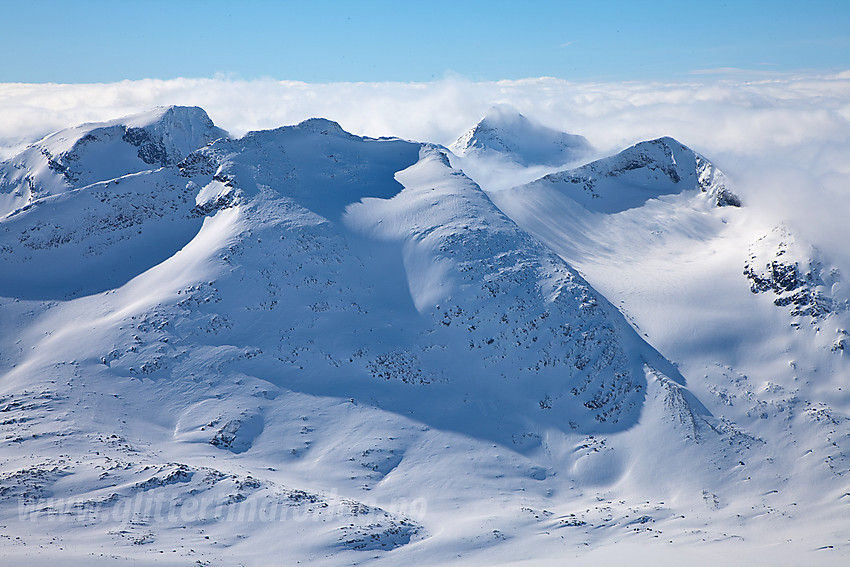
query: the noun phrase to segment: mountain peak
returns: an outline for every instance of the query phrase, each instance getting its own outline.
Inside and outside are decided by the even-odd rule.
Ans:
[[[250,131],[244,136],[244,140],[252,140],[256,143],[265,144],[271,143],[275,144],[283,140],[290,140],[294,137],[319,135],[324,136],[330,136],[342,140],[361,140],[366,139],[352,134],[343,129],[339,123],[325,118],[313,117],[294,125],[282,126],[274,129]]]
[[[501,105],[493,107],[474,127],[458,138],[449,148],[457,155],[498,156],[505,157],[522,165],[561,165],[580,159],[589,153],[591,146],[584,137],[565,133],[537,124],[510,106]]]
[[[696,190],[706,195],[715,206],[741,206],[741,200],[727,188],[725,175],[709,160],[671,137],[662,137],[652,140],[640,142],[612,156],[606,157],[577,168],[547,175],[534,183],[549,183],[560,188],[569,197],[590,210],[611,213],[641,206],[649,199]]]
[[[53,133],[36,142],[9,160],[0,164],[0,214],[5,214],[46,196],[85,186],[92,183],[161,167],[175,165],[193,151],[218,138],[226,137],[227,133],[215,125],[204,110],[198,107],[166,106],[105,122],[85,124]]]
[[[319,118],[315,117],[304,120],[295,127],[323,134],[329,134],[331,133],[339,135],[351,136],[351,134],[344,130],[337,122],[324,118]]]
[[[158,123],[167,123],[174,124],[186,122],[192,122],[203,123],[210,127],[215,125],[203,108],[195,106],[165,105],[156,107],[150,110],[129,115],[102,123],[95,123],[91,124],[99,127],[110,125],[124,125],[132,127],[142,127],[151,126]]]

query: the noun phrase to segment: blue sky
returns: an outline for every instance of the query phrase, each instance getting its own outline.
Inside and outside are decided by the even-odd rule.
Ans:
[[[458,74],[475,81],[550,76],[576,81],[679,80],[707,75],[776,73],[850,70],[850,0],[701,2],[685,1],[601,1],[475,2],[432,0],[421,2],[383,1],[244,1],[79,0],[0,0],[4,22],[0,24],[0,82],[111,82],[126,79],[192,77],[267,78],[313,82],[358,81],[428,81]]]

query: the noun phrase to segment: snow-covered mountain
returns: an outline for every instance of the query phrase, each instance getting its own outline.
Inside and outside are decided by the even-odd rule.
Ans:
[[[671,138],[661,138],[656,140],[641,142],[613,156],[601,159],[575,169],[547,175],[537,182],[555,187],[588,210],[612,213],[643,205],[647,200],[670,194],[677,194],[686,191],[698,190],[706,195],[717,206],[741,206],[740,199],[726,187],[725,175],[704,157]]]
[[[512,188],[490,187],[451,165],[458,157],[433,144],[355,136],[324,118],[229,139],[200,109],[173,107],[100,125],[87,125],[48,136],[0,166],[8,213],[0,220],[0,407],[6,442],[0,463],[1,521],[10,537],[2,546],[12,562],[109,563],[122,557],[143,564],[266,564],[273,562],[436,564],[560,563],[566,555],[590,562],[620,561],[625,548],[668,558],[802,559],[847,557],[846,502],[850,422],[841,383],[847,369],[843,355],[847,324],[840,274],[786,234],[754,226],[723,174],[710,161],[668,137],[641,143],[614,156]],[[493,156],[468,149],[490,147],[517,164],[567,164],[587,144],[502,115],[474,129],[460,159],[473,171]]]
[[[841,272],[812,245],[797,237],[783,224],[772,228],[761,211],[752,211],[732,191],[725,176],[705,158],[667,137],[634,145],[617,155],[508,189],[487,190],[490,197],[513,220],[581,272],[590,283],[617,306],[649,342],[677,363],[691,390],[714,416],[721,416],[754,438],[757,448],[739,466],[764,463],[757,476],[748,473],[744,483],[765,488],[760,498],[754,494],[723,497],[707,489],[706,505],[724,509],[740,501],[769,515],[799,518],[801,501],[817,502],[838,525],[846,525],[846,484],[850,436],[846,383],[848,368],[844,352],[849,324],[847,294]],[[823,562],[836,565],[844,559],[826,555]],[[836,550],[835,544],[825,544],[812,550]],[[789,533],[788,547],[799,541]],[[806,539],[798,525],[795,537]],[[758,540],[757,530],[745,539]],[[779,563],[800,561],[784,558]]]
[[[526,167],[533,165],[559,166],[585,158],[593,150],[588,141],[582,136],[561,132],[536,123],[509,106],[493,106],[488,113],[472,128],[460,136],[448,149],[459,156],[497,157],[509,160]]]
[[[224,131],[216,127],[202,109],[195,107],[163,107],[152,111],[104,123],[85,124],[54,133],[33,144],[17,156],[3,163],[0,169],[0,215],[4,215],[44,197],[130,174],[167,166],[173,166],[194,150],[215,139],[227,135]]]

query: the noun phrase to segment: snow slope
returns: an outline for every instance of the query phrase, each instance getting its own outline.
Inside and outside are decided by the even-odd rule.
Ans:
[[[656,562],[711,564],[721,560],[839,563],[846,558],[848,400],[838,386],[846,372],[842,338],[826,332],[845,318],[840,282],[825,260],[797,260],[798,286],[777,265],[808,248],[761,241],[739,205],[722,175],[709,161],[668,138],[640,144],[622,154],[515,188],[483,187],[453,165],[457,157],[434,145],[354,136],[322,118],[234,139],[223,137],[199,109],[176,108],[95,128],[98,149],[78,159],[44,139],[0,167],[42,188],[18,195],[0,224],[0,410],[6,443],[0,457],[4,556],[21,563],[110,564],[121,559],[152,565],[306,563],[329,564],[561,564],[566,556],[588,564],[614,564],[639,551]],[[144,122],[168,150],[150,164],[124,135]],[[805,298],[830,296],[828,313],[793,313],[774,301],[806,289]],[[44,167],[44,146],[74,175]],[[549,152],[517,142],[517,161]]]
[[[580,271],[590,283],[620,308],[651,344],[675,361],[688,380],[688,386],[712,414],[758,440],[739,464],[747,475],[717,490],[705,489],[722,517],[732,518],[734,503],[748,502],[749,509],[784,518],[770,530],[797,524],[794,534],[801,536],[798,513],[810,506],[822,510],[824,521],[807,536],[818,541],[817,530],[831,531],[846,547],[846,539],[838,535],[847,523],[848,427],[847,360],[844,354],[848,326],[847,295],[842,274],[809,243],[802,242],[785,226],[764,225],[764,216],[748,209],[731,191],[724,176],[710,161],[665,138],[636,145],[617,155],[509,189],[489,190],[490,197],[509,217]],[[730,495],[744,483],[755,489],[750,495]],[[836,565],[844,560],[828,554],[816,561]],[[811,544],[810,550],[833,550],[841,546]],[[779,564],[794,564],[801,559],[781,558]],[[790,548],[796,540],[790,536],[782,543]],[[756,524],[752,517],[741,525]]]

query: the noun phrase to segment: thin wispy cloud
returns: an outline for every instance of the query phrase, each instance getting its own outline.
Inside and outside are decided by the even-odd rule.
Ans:
[[[769,72],[765,71],[734,67],[718,67],[716,68],[697,69],[690,71],[690,75],[735,75],[739,76],[757,74],[768,74]],[[768,63],[759,63],[759,65],[771,65]],[[770,73],[774,75],[776,73]]]

